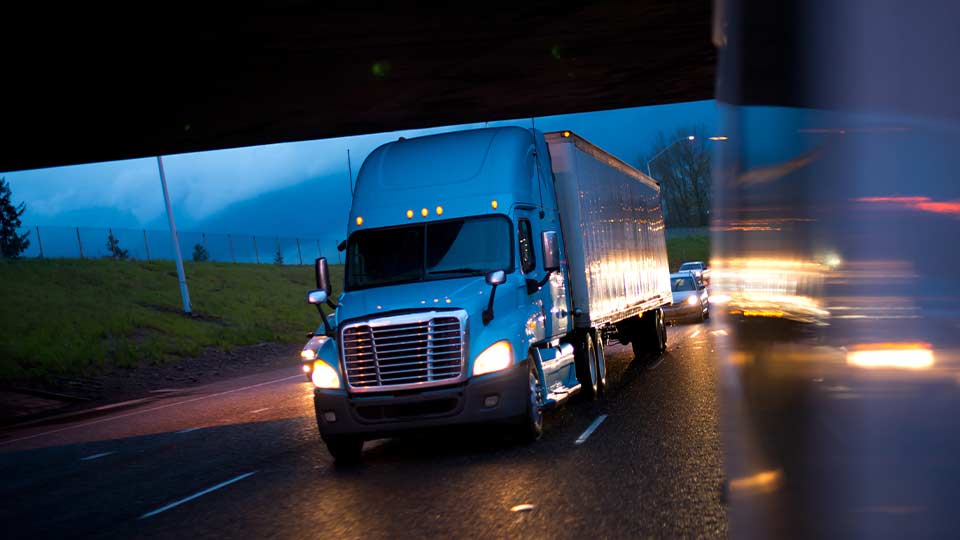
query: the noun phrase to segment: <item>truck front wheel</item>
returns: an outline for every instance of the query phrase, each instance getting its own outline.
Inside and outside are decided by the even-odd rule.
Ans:
[[[529,392],[524,416],[520,418],[518,425],[518,434],[520,439],[525,442],[533,442],[539,439],[542,434],[543,417],[542,408],[543,403],[539,378],[536,367],[533,360],[528,360],[529,365],[528,382],[528,388]]]
[[[323,437],[323,440],[329,452],[335,460],[338,465],[351,464],[359,462],[361,455],[364,442],[362,438],[351,436],[338,436],[334,437]]]

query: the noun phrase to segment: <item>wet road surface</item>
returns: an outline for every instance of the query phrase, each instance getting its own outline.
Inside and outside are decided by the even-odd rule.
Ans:
[[[123,405],[73,422],[29,426],[0,434],[0,496],[5,502],[0,512],[8,537],[299,537],[380,538],[437,536],[478,537],[547,537],[726,536],[727,524],[721,499],[722,469],[714,343],[717,331],[709,323],[671,327],[668,353],[655,363],[633,362],[630,348],[612,343],[607,347],[608,389],[606,400],[591,402],[576,397],[559,409],[547,413],[543,439],[531,445],[514,443],[495,430],[478,428],[442,430],[427,435],[367,442],[361,466],[336,468],[318,436],[313,415],[311,385],[293,368],[183,391],[160,393],[156,399]]]

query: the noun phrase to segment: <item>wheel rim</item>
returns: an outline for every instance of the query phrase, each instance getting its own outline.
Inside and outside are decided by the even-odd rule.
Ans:
[[[597,375],[598,387],[606,385],[605,359],[603,353],[603,347],[599,345],[596,349],[596,353]]]
[[[597,359],[597,355],[592,336],[587,336],[588,344],[588,358],[590,377],[590,382],[593,389],[596,390],[598,386]]]

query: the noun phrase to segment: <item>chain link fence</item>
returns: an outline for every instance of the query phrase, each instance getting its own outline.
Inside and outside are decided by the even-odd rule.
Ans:
[[[27,258],[125,258],[139,260],[174,260],[174,253],[170,232],[165,230],[47,226],[33,226],[18,229],[20,234],[29,233],[30,247],[20,256]],[[342,255],[337,249],[337,241],[331,239],[178,231],[181,254],[184,260],[290,265],[311,264],[316,257],[325,256],[332,262],[342,263]]]

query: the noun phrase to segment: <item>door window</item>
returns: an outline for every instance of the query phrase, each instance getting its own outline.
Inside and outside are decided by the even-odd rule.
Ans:
[[[530,221],[526,219],[520,219],[518,223],[519,252],[520,256],[522,273],[526,274],[534,270],[536,266],[535,253],[533,245],[532,231]]]

